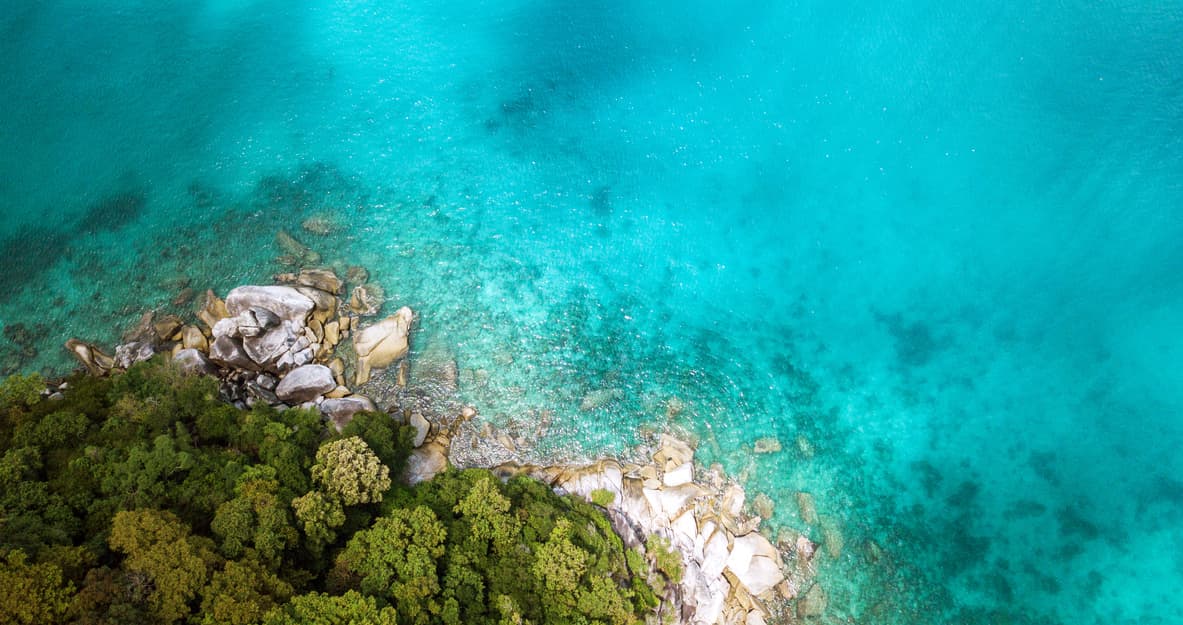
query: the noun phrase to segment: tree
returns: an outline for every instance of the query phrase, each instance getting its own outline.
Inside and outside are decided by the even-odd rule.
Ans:
[[[63,580],[62,571],[55,565],[46,563],[28,564],[24,551],[16,550],[9,553],[0,564],[0,613],[0,622],[33,625],[49,625],[65,621],[65,616],[74,592],[73,584]]]
[[[378,608],[375,598],[364,596],[355,591],[349,591],[340,596],[315,593],[295,597],[284,606],[271,610],[263,620],[263,625],[397,625],[395,609],[388,607]]]
[[[357,413],[341,432],[341,437],[357,436],[363,439],[388,469],[395,475],[400,474],[413,447],[416,430],[408,425],[399,425],[385,413],[369,411]]]
[[[328,494],[338,498],[345,506],[381,502],[384,492],[392,486],[388,470],[360,437],[353,436],[321,445],[316,455],[316,462],[312,468],[312,478]]]
[[[280,487],[272,467],[264,465],[249,468],[239,478],[236,485],[236,497],[218,507],[210,528],[221,540],[222,553],[229,558],[238,558],[246,548],[253,547],[259,558],[273,568],[278,566],[283,550],[296,544],[299,536],[292,523],[287,503],[279,495]]]
[[[209,584],[202,590],[201,614],[206,625],[248,625],[259,622],[271,610],[287,601],[293,593],[292,587],[255,559],[249,558],[240,561],[228,561],[223,569],[214,573]]]
[[[346,519],[341,502],[335,498],[327,497],[317,491],[312,491],[292,501],[292,507],[297,518],[304,530],[309,551],[316,556],[322,554],[325,547],[335,541],[337,536],[334,530],[344,524]]]
[[[498,553],[504,553],[513,548],[517,543],[521,529],[520,521],[510,514],[511,502],[501,492],[492,476],[485,476],[475,482],[468,495],[455,506],[453,510],[469,523],[470,538],[484,544],[492,544]]]
[[[545,542],[537,546],[531,571],[539,586],[538,592],[545,622],[566,622],[577,620],[579,591],[591,556],[571,541],[572,524],[566,517],[560,517]]]
[[[102,473],[101,486],[104,493],[122,499],[125,505],[144,508],[159,506],[170,498],[170,482],[180,482],[195,463],[192,454],[177,447],[175,439],[167,434],[160,434],[154,438],[151,445],[141,442],[131,447],[125,460],[95,468]]]
[[[35,446],[45,451],[56,448],[74,445],[84,434],[89,424],[85,416],[69,411],[55,411],[43,417],[39,420],[26,423],[24,427],[18,428],[14,435],[13,445],[18,447],[26,445]]]
[[[571,542],[572,523],[565,518],[560,518],[546,541],[538,547],[532,572],[540,580],[547,591],[559,595],[573,596],[586,569],[591,555]]]
[[[26,407],[31,406],[40,401],[42,391],[46,390],[46,380],[39,374],[35,373],[28,375],[11,375],[0,382],[0,407],[4,408],[15,407]]]
[[[360,589],[366,594],[391,599],[410,623],[427,623],[430,615],[438,612],[440,607],[436,596],[440,591],[437,562],[445,553],[446,528],[426,505],[410,509],[402,508],[393,510],[386,516],[379,518],[370,529],[357,532],[339,557],[342,564],[361,578]]]
[[[189,615],[188,602],[196,597],[207,581],[209,568],[217,561],[207,541],[192,536],[189,528],[170,512],[155,510],[120,511],[114,517],[108,542],[112,548],[127,554],[122,566],[125,570],[145,576],[152,586],[147,599],[155,616],[164,623],[173,623]]]

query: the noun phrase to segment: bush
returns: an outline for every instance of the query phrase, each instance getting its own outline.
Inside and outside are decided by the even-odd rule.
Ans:
[[[611,505],[615,500],[615,493],[606,489],[595,489],[590,494],[591,503],[605,508]]]

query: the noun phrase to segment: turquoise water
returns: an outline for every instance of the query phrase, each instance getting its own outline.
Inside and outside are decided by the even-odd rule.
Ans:
[[[61,342],[75,334],[109,343],[146,308],[168,308],[180,287],[225,289],[282,271],[274,234],[285,228],[337,266],[364,264],[390,297],[387,311],[406,303],[421,313],[417,358],[456,358],[463,395],[496,425],[523,432],[553,414],[539,450],[580,456],[624,451],[654,428],[674,427],[700,439],[700,453],[776,501],[775,524],[843,544],[822,559],[828,623],[979,623],[1168,624],[1183,617],[1183,308],[1183,3],[1025,3],[985,7],[902,1],[855,8],[809,3],[455,1],[451,2],[104,2],[10,0],[0,14],[0,304],[0,367],[6,371],[69,368]],[[794,499],[799,490],[813,493],[823,522],[806,525]],[[299,223],[316,214],[339,226],[325,237],[303,232]],[[777,436],[784,450],[756,456],[751,445],[762,436]],[[580,409],[593,390],[610,399],[603,407]]]

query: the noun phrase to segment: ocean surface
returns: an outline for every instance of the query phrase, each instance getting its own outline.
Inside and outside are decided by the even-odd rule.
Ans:
[[[572,457],[626,452],[649,432],[671,428],[698,439],[700,455],[776,502],[771,527],[801,531],[828,545],[819,559],[829,607],[817,623],[1154,625],[1183,623],[1183,173],[1183,2],[846,3],[560,0],[346,1],[6,0],[0,20],[0,370],[61,372],[73,366],[61,344],[72,335],[110,345],[147,309],[168,310],[182,288],[225,290],[285,270],[275,235],[285,229],[337,268],[362,264],[389,297],[385,312],[410,304],[420,315],[414,359],[456,359],[464,398],[497,427],[524,429],[551,419],[538,450]],[[820,517],[808,523],[797,503],[797,492],[813,494]],[[332,227],[324,236],[300,228],[313,215]],[[780,452],[753,453],[761,437],[776,437]]]

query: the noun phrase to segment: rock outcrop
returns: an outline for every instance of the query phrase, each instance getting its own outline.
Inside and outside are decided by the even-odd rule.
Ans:
[[[409,348],[408,337],[414,314],[409,307],[402,307],[393,315],[357,332],[354,336],[353,345],[358,357],[356,380],[356,384],[363,384],[369,380],[372,369],[386,368],[407,354]]]
[[[170,353],[183,372],[213,375],[222,381],[222,398],[241,407],[263,402],[280,408],[316,402],[325,418],[340,430],[359,412],[377,410],[374,401],[345,387],[348,364],[334,349],[354,332],[359,384],[369,379],[372,369],[388,367],[407,354],[413,313],[407,307],[370,328],[360,329],[357,316],[349,314],[343,301],[344,283],[332,270],[306,267],[295,273],[276,275],[277,285],[244,285],[231,290],[224,300],[208,290],[190,322],[179,316],[145,314],[110,356],[95,345],[74,338],[65,346],[92,375],[103,375],[126,368],[159,352]],[[284,232],[277,237],[281,245],[306,257],[312,253]]]
[[[721,474],[712,476],[717,488],[695,480],[694,450],[684,442],[664,434],[648,463],[627,463],[609,459],[586,465],[535,466],[511,463],[494,467],[495,472],[504,476],[527,474],[552,485],[555,489],[593,500],[593,493],[604,491],[611,494],[606,510],[614,528],[632,547],[643,547],[644,536],[655,535],[668,540],[673,549],[681,554],[684,574],[674,598],[678,613],[672,615],[674,622],[698,625],[763,623],[776,616],[776,609],[784,599],[793,598],[811,576],[799,575],[790,586],[786,573],[790,568],[777,545],[757,531],[760,518],[744,516],[745,492],[736,484],[724,484]]]

